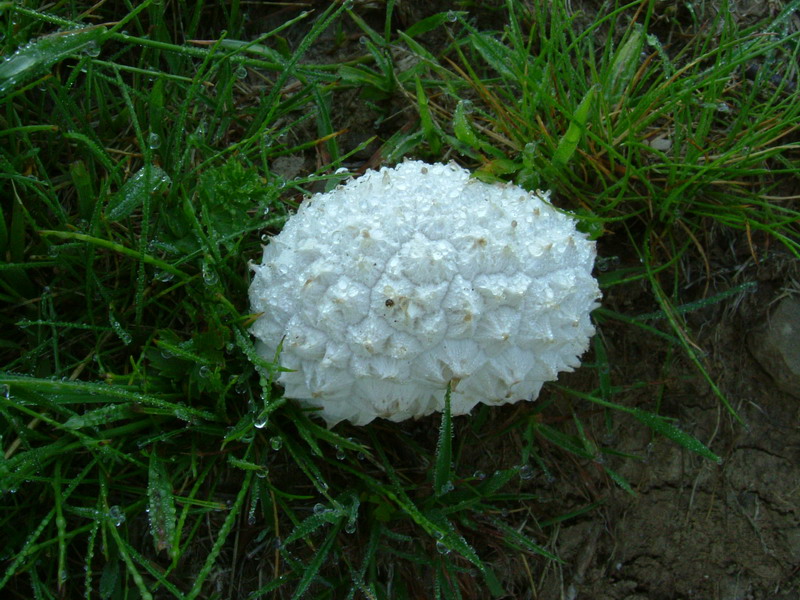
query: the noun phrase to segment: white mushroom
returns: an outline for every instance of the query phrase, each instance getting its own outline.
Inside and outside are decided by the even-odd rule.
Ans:
[[[264,249],[262,265],[253,265],[255,276],[249,291],[252,311],[260,314],[251,329],[263,358],[272,361],[282,341],[279,363],[287,369],[278,379],[287,396],[316,409],[330,427],[343,419],[361,426],[380,416],[397,422],[443,409],[446,387],[451,384],[451,411],[455,415],[468,413],[479,401],[494,405],[536,398],[543,383],[577,367],[594,330],[589,317],[601,294],[592,273],[596,245],[576,230],[573,219],[549,206],[545,192],[530,193],[511,184],[488,184],[470,178],[467,171],[455,165],[407,161],[395,167],[372,171],[325,194],[319,194],[306,201]]]

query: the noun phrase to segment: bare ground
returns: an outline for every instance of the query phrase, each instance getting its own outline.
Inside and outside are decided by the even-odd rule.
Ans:
[[[757,281],[761,273],[768,278],[750,295],[695,316],[694,321],[703,320],[702,337],[714,378],[744,423],[737,423],[693,367],[680,360],[665,374],[662,349],[648,341],[632,339],[631,331],[607,336],[616,382],[649,380],[655,384],[637,392],[643,395],[661,393],[662,413],[677,418],[682,428],[711,446],[723,459],[719,465],[699,457],[668,440],[652,436],[636,422],[620,423],[607,441],[612,448],[646,459],[614,458],[611,465],[631,483],[636,494],[628,494],[606,480],[600,469],[581,468],[582,482],[570,476],[553,495],[568,498],[588,495],[604,503],[598,510],[563,527],[553,539],[553,546],[566,564],[544,574],[538,596],[544,598],[589,598],[613,600],[699,598],[727,600],[800,598],[800,430],[797,425],[800,408],[799,400],[780,391],[748,350],[748,335],[767,317],[773,300],[783,294],[782,278],[771,279],[770,267],[754,268],[747,274]],[[630,403],[637,404],[636,393],[630,394]],[[614,294],[605,301],[615,303]]]

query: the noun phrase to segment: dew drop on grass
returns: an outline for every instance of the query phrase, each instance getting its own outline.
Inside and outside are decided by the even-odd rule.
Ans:
[[[458,14],[454,11],[450,10],[449,12],[448,10],[447,17],[448,21],[453,22],[457,21],[458,17]]]
[[[2,384],[1,386],[0,384],[0,393],[5,399],[9,399],[11,395],[10,390],[10,386],[6,384]]]
[[[122,326],[120,322],[110,313],[110,323],[114,331],[120,339],[126,346],[132,344],[132,338],[131,334],[126,331]]]
[[[94,58],[98,57],[100,54],[100,46],[95,42],[91,42],[86,45],[83,51],[87,56]]]
[[[486,474],[482,471],[478,470],[473,473],[473,478],[474,478],[480,481],[484,480],[486,478]]]
[[[191,413],[182,404],[178,404],[173,412],[178,419],[189,422],[192,420]]]
[[[315,514],[319,515],[325,513],[327,509],[324,504],[318,503],[314,505],[313,510],[314,514]]]
[[[337,446],[336,453],[336,459],[341,461],[345,459],[346,458],[346,454],[344,450],[338,447]]]
[[[445,555],[449,554],[450,550],[445,543],[441,541],[437,541],[436,544],[436,549],[440,554]]]
[[[267,425],[268,421],[268,414],[264,414],[257,416],[254,422],[254,426],[258,429],[263,429]]]
[[[355,520],[352,520],[347,523],[345,527],[345,532],[348,534],[353,534],[356,530],[357,526]]]
[[[519,469],[519,475],[520,479],[527,480],[531,479],[534,474],[533,468],[529,465],[522,465]]]
[[[245,79],[248,75],[248,73],[247,69],[244,65],[240,65],[235,71],[234,74],[237,79],[241,80]]]
[[[148,136],[147,141],[148,147],[153,150],[160,148],[161,144],[161,138],[157,133],[151,132]]]
[[[117,527],[124,523],[126,519],[124,513],[118,505],[114,505],[109,508],[108,516]]]
[[[275,436],[270,439],[270,445],[273,450],[276,451],[280,450],[282,447],[283,442],[281,438],[277,436]]]
[[[199,369],[199,376],[202,378],[206,378],[210,375],[211,369],[206,365],[202,365]]]
[[[212,266],[208,261],[203,261],[202,268],[202,274],[204,283],[208,286],[212,286],[216,284],[219,280],[218,276],[216,272]]]

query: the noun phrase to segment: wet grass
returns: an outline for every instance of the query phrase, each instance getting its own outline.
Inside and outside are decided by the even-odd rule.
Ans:
[[[611,322],[654,337],[693,364],[717,388],[684,316],[748,288],[686,297],[681,265],[689,259],[712,274],[707,248],[713,231],[741,239],[754,262],[777,250],[798,256],[797,213],[784,185],[797,171],[797,43],[788,10],[769,22],[743,30],[726,10],[673,22],[644,2],[612,5],[594,22],[556,8],[528,12],[508,3],[502,31],[486,31],[465,10],[436,14],[397,31],[390,0],[384,21],[348,5],[261,8],[271,24],[256,35],[247,4],[150,0],[116,13],[110,6],[59,2],[47,13],[16,3],[2,3],[1,119],[0,299],[3,303],[0,373],[0,529],[4,535],[0,583],[13,597],[187,598],[206,597],[452,598],[512,594],[535,579],[495,567],[507,555],[557,561],[547,543],[557,525],[595,507],[589,499],[577,509],[543,517],[534,510],[544,499],[535,483],[557,478],[564,457],[594,465],[609,481],[632,493],[631,485],[604,460],[619,454],[583,423],[588,414],[602,412],[607,422],[626,416],[713,461],[715,455],[651,406],[629,405],[627,392],[648,382],[620,380],[606,354],[602,328]],[[337,101],[355,89],[380,126],[381,159],[390,163],[407,156],[460,161],[482,177],[553,189],[558,206],[574,211],[601,245],[599,276],[605,289],[640,282],[651,292],[650,312],[635,315],[601,309],[585,386],[550,386],[539,402],[504,410],[480,407],[471,418],[432,417],[416,424],[325,428],[270,386],[248,335],[248,262],[307,192],[333,186],[345,176],[338,168],[359,169],[358,148],[346,146]],[[319,45],[335,51],[353,31],[363,39],[349,60],[320,60]],[[294,175],[276,167],[282,158],[301,156],[314,166]],[[572,406],[569,419],[554,419],[549,412],[557,401]],[[602,253],[608,239],[638,261]],[[434,51],[427,46],[431,37],[448,42]]]

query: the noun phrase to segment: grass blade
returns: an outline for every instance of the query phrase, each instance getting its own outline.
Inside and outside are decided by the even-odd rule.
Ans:
[[[150,526],[150,533],[153,538],[156,552],[166,550],[172,559],[176,558],[175,551],[177,546],[174,542],[176,527],[176,509],[173,494],[173,487],[163,461],[154,449],[150,456],[147,492],[148,500],[148,515]]]
[[[0,95],[4,95],[29,81],[46,73],[48,69],[58,62],[82,51],[91,45],[96,45],[102,42],[107,30],[104,26],[95,26],[87,28],[65,31],[44,36],[18,49],[0,64]]]
[[[433,478],[433,484],[434,492],[437,497],[445,494],[453,489],[452,478],[452,444],[453,432],[451,412],[451,384],[448,383],[447,389],[445,393],[445,398],[444,409],[442,413],[439,435],[436,451],[436,455]]]
[[[588,120],[594,107],[594,101],[597,91],[597,86],[592,86],[587,92],[576,109],[565,133],[559,142],[552,159],[553,166],[557,168],[562,168],[569,162],[576,150],[585,132]]]

